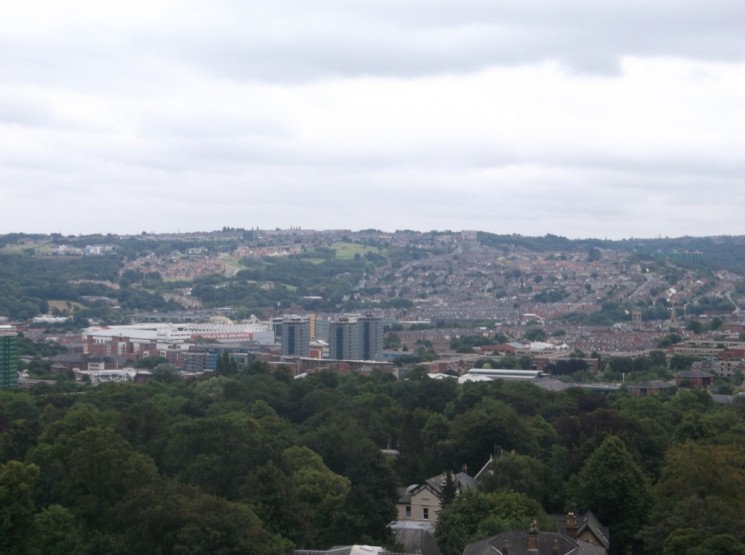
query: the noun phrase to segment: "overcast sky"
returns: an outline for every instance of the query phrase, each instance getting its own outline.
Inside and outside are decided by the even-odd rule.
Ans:
[[[344,0],[76,1],[0,0],[0,232],[123,233],[193,231],[233,227],[341,229],[473,229],[504,233],[605,238],[745,234],[745,7],[741,0],[449,0]]]

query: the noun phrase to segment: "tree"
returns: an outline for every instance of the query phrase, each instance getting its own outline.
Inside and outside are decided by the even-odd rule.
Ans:
[[[490,471],[481,481],[481,490],[487,492],[519,492],[539,500],[544,496],[545,484],[548,477],[548,469],[542,462],[533,457],[512,453],[507,453],[492,460]]]
[[[194,487],[163,479],[147,487],[131,492],[118,508],[116,519],[118,528],[122,529],[124,542],[132,553],[175,553],[237,555],[284,555],[291,547],[288,541],[267,531],[258,517],[247,505],[208,495]]]
[[[588,251],[587,261],[592,262],[597,261],[601,259],[601,253],[599,249],[595,247],[591,247]]]
[[[700,358],[695,355],[676,354],[671,357],[670,366],[671,370],[677,371],[684,370],[691,368],[692,364]]]
[[[84,552],[80,529],[75,517],[69,509],[57,504],[53,504],[46,507],[34,516],[34,526],[35,534],[31,541],[32,552],[41,555],[67,555],[74,553]]]
[[[217,359],[216,370],[216,374],[221,375],[235,375],[238,371],[238,365],[236,361],[230,355],[228,351],[224,351]]]
[[[480,468],[487,460],[496,444],[507,450],[515,449],[522,453],[537,454],[539,448],[534,435],[511,406],[500,400],[484,397],[476,405],[473,409],[464,412],[453,419],[450,427],[448,441],[444,446],[449,456],[448,467],[458,467],[465,463],[470,468]]]
[[[385,336],[385,342],[384,347],[388,350],[398,350],[401,346],[401,340],[399,335],[393,332],[388,332]]]
[[[9,555],[24,555],[28,553],[29,543],[34,534],[33,514],[35,510],[33,491],[39,475],[39,467],[33,464],[25,464],[18,461],[10,461],[0,467],[0,552]]]
[[[73,434],[63,433],[51,443],[42,443],[30,453],[29,458],[41,467],[40,484],[44,499],[68,507],[87,524],[94,527],[101,526],[108,521],[112,507],[117,503],[131,490],[149,483],[157,474],[156,466],[149,456],[136,452],[128,442],[118,434],[108,429],[92,426]]]
[[[651,491],[646,477],[621,440],[615,436],[608,436],[590,456],[578,474],[574,477],[570,486],[574,499],[580,508],[592,510],[602,523],[608,523],[613,541],[611,545],[613,553],[622,553],[634,540],[635,536],[646,521],[652,502]]]
[[[165,449],[164,460],[164,468],[182,481],[198,486],[208,493],[232,500],[236,498],[250,471],[259,464],[263,464],[269,456],[264,434],[254,419],[240,412],[232,412],[227,414],[211,417],[197,418],[179,422],[172,427],[170,439]]]
[[[291,447],[284,450],[276,464],[272,461],[260,467],[244,489],[249,500],[258,507],[272,529],[293,541],[295,545],[305,548],[320,548],[335,542],[330,532],[333,522],[338,519],[350,487],[349,480],[329,470],[319,455],[307,447]]]
[[[443,508],[447,506],[455,499],[457,492],[457,488],[452,471],[446,471],[444,474],[445,480],[439,495],[441,506]]]
[[[713,535],[709,532],[694,528],[681,528],[670,534],[664,543],[663,555],[745,555],[745,545],[732,535],[728,534]]]
[[[527,529],[532,520],[537,519],[540,529],[550,529],[552,526],[538,502],[522,494],[516,493],[483,493],[474,489],[469,489],[440,511],[435,532],[435,537],[443,555],[460,555],[469,542],[506,531]]]
[[[745,519],[745,477],[741,470],[745,464],[745,450],[738,446],[705,445],[693,442],[689,442],[672,447],[667,453],[662,478],[658,486],[659,497],[674,500],[681,500],[690,495],[703,499],[713,496],[719,497]]]
[[[533,341],[544,341],[546,338],[546,334],[544,330],[540,328],[531,328],[525,332],[524,337],[526,340]]]
[[[347,420],[321,427],[305,436],[304,443],[314,451],[321,455],[326,466],[332,471],[348,478],[351,485],[343,509],[333,523],[330,533],[334,534],[337,543],[363,542],[368,543],[386,542],[389,538],[390,530],[387,526],[395,514],[395,478],[391,466],[358,424]]]

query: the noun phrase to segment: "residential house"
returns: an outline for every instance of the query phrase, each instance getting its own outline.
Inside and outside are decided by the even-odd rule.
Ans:
[[[593,515],[589,513],[580,520],[571,512],[567,517],[562,530],[557,532],[549,531],[543,532],[539,531],[535,519],[527,531],[514,531],[502,533],[468,545],[464,551],[463,555],[607,555],[609,546],[608,537]]]
[[[415,484],[399,490],[399,497],[397,504],[398,521],[408,520],[425,521],[436,521],[442,505],[441,501],[442,493],[447,481],[447,475],[443,473],[427,480],[420,484]],[[464,472],[452,475],[457,496],[469,488],[478,488],[476,480]]]
[[[404,546],[406,552],[424,555],[441,555],[434,536],[435,526],[439,512],[442,507],[442,497],[447,481],[447,474],[443,473],[427,480],[420,484],[415,484],[399,490],[399,499],[397,503],[398,519],[390,525],[398,544]],[[455,495],[459,495],[468,489],[477,487],[476,480],[464,472],[456,474],[450,473],[455,490]]]
[[[675,384],[659,380],[651,380],[653,381],[643,382],[629,386],[629,391],[634,397],[649,396],[655,396],[673,392],[676,388]]]
[[[690,369],[692,370],[678,372],[675,377],[676,385],[686,387],[690,387],[696,389],[707,388],[711,386],[713,382],[713,375],[705,371]]]

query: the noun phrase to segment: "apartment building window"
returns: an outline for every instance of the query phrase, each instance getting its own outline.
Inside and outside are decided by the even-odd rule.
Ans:
[[[429,516],[429,509],[425,507],[424,509],[423,507],[423,518],[424,520],[428,520]]]

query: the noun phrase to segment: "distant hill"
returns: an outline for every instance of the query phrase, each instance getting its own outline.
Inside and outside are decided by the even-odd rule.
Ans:
[[[737,273],[745,273],[745,236],[727,236],[659,238],[611,240],[603,239],[574,239],[548,234],[542,237],[533,237],[518,235],[500,235],[484,232],[477,232],[477,240],[483,245],[498,248],[521,247],[536,252],[569,251],[579,251],[597,248],[625,251],[636,254],[642,259],[664,258],[677,251],[699,251],[703,254],[701,262],[675,260],[676,264],[686,267],[698,267],[712,271],[727,270]]]

